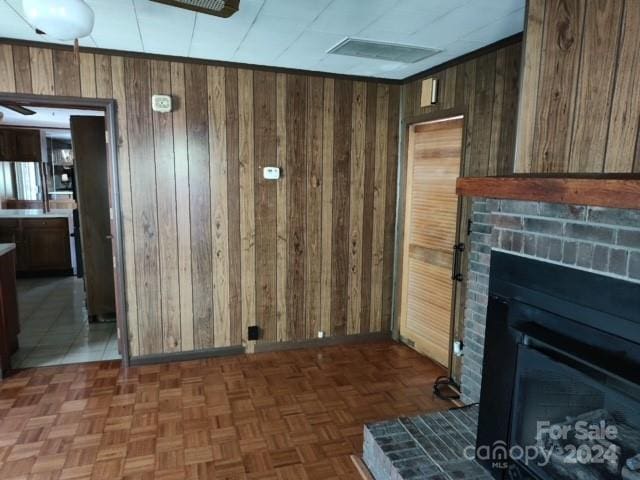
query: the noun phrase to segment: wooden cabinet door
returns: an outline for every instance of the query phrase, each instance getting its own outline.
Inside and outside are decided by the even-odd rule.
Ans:
[[[12,130],[0,129],[0,161],[13,161],[15,158],[15,137]]]
[[[42,160],[42,156],[40,132],[37,130],[15,130],[15,157],[16,161],[29,162],[39,162]]]
[[[459,200],[456,194],[456,179],[460,176],[463,127],[463,118],[419,124],[411,127],[409,137],[403,252],[402,297],[400,316],[400,335],[414,345],[415,349],[446,367],[450,367],[451,335],[453,316],[454,282],[453,278],[454,248],[457,240]]]
[[[23,220],[23,237],[25,253],[28,260],[27,270],[33,272],[49,271],[62,273],[71,271],[70,242],[67,221],[63,219],[57,219],[35,220]]]

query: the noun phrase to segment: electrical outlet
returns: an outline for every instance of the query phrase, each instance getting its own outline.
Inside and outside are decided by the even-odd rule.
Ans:
[[[260,336],[260,328],[257,326],[249,326],[248,329],[248,340],[253,341],[258,340]]]

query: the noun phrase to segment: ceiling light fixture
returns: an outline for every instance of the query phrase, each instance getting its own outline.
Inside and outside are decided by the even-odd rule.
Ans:
[[[62,41],[76,40],[90,34],[94,25],[94,11],[82,0],[23,0],[22,4],[24,13],[28,22],[35,28],[56,39]]]

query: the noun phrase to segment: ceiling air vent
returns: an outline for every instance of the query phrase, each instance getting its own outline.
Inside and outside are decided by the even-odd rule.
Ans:
[[[216,16],[225,17],[229,17],[238,11],[240,0],[152,0],[152,1],[176,7]]]
[[[405,63],[415,63],[441,52],[441,50],[407,45],[379,42],[349,38],[345,39],[326,53],[333,54],[391,61]]]

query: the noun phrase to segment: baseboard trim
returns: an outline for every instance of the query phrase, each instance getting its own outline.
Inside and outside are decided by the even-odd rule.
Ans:
[[[392,340],[391,332],[380,332],[342,336],[338,336],[298,341],[274,342],[256,342],[254,353],[260,353],[284,351],[318,347],[368,343]],[[223,347],[184,352],[175,352],[131,357],[130,366],[139,366],[186,361],[199,360],[216,357],[242,355],[246,353],[244,346],[233,346],[231,347]]]
[[[336,336],[298,341],[274,342],[260,342],[255,345],[255,353],[274,352],[319,347],[378,342],[386,340],[391,340],[391,332],[378,332],[376,333],[370,333],[341,336]]]
[[[241,355],[245,353],[244,347],[240,346],[234,346],[230,347],[223,347],[183,352],[173,352],[169,353],[145,355],[130,358],[130,366],[138,366],[186,361],[198,360],[217,357],[237,355]]]

